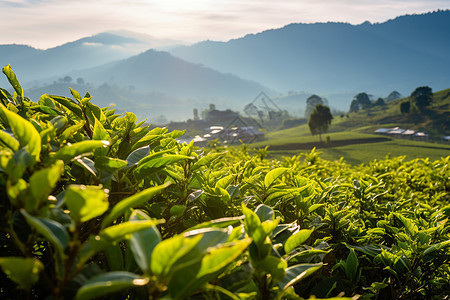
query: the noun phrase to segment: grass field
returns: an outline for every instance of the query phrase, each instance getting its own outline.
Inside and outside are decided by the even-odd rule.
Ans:
[[[367,163],[375,159],[383,159],[387,156],[395,157],[400,156],[406,156],[404,160],[412,160],[418,158],[428,158],[433,161],[450,155],[450,145],[446,145],[431,143],[410,141],[406,140],[395,139],[385,142],[360,144],[356,144],[337,147],[319,148],[317,151],[321,152],[320,158],[331,160],[339,160],[342,156],[346,162],[354,165],[363,163]],[[309,150],[271,150],[269,145],[269,154],[268,158],[280,158],[284,156],[292,156],[304,152],[309,152]]]
[[[331,132],[323,135],[321,144],[318,136],[311,136],[307,124],[296,127],[274,132],[266,133],[266,140],[251,144],[251,147],[258,148],[263,148],[269,144],[269,153],[268,158],[276,158],[280,159],[284,156],[291,156],[310,151],[314,146],[321,153],[320,157],[329,160],[339,160],[342,156],[346,162],[354,165],[363,163],[367,163],[375,159],[383,159],[387,156],[395,157],[404,155],[406,160],[412,160],[418,158],[428,158],[433,161],[450,155],[450,145],[427,142],[423,142],[398,139],[394,139],[383,136],[373,134],[361,133],[359,128],[354,131]],[[330,137],[330,144],[326,143],[327,137]]]

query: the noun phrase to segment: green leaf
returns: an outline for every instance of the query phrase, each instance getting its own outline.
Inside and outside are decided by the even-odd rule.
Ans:
[[[290,169],[288,168],[276,168],[267,173],[264,179],[264,184],[266,188],[268,188],[281,176],[287,171]]]
[[[272,277],[276,280],[281,280],[285,277],[286,273],[287,263],[283,259],[273,256],[270,255],[266,257],[263,260],[257,261],[256,266],[261,269],[265,272],[272,275]]]
[[[212,162],[225,154],[226,153],[213,153],[209,154],[200,158],[191,168],[193,171],[198,169],[203,166],[207,166],[211,164]]]
[[[136,142],[132,147],[131,150],[134,151],[139,148],[146,147],[148,147],[154,143],[164,137],[162,135],[158,135],[150,134],[149,133],[143,137]]]
[[[40,204],[47,199],[50,194],[53,190],[59,180],[60,176],[64,171],[64,165],[62,161],[58,160],[54,165],[48,168],[43,169],[36,172],[30,177],[29,181],[31,192],[32,198],[27,201],[26,205],[27,211],[33,211],[39,208]]]
[[[267,205],[261,204],[256,208],[255,212],[259,218],[261,222],[267,221],[268,220],[272,221],[274,219],[273,214],[273,209]]]
[[[225,228],[231,225],[233,225],[239,222],[244,219],[244,216],[240,216],[236,217],[229,217],[211,220],[212,221],[207,221],[193,226],[188,229],[188,230],[192,230],[206,228]]]
[[[74,220],[78,222],[85,222],[93,218],[97,217],[101,215],[108,209],[109,203],[107,197],[106,191],[101,188],[96,186],[74,185],[70,185],[67,189],[64,195],[65,202]]]
[[[50,97],[55,101],[62,105],[75,114],[79,119],[83,119],[83,114],[82,110],[78,104],[76,103],[71,99],[66,97],[51,95]]]
[[[71,93],[75,100],[76,100],[80,102],[81,102],[81,97],[79,93],[75,90],[70,87],[69,88]]]
[[[63,253],[69,242],[69,236],[64,226],[56,221],[49,219],[34,217],[27,213],[24,208],[20,210],[20,211],[27,221],[28,224],[55,246],[57,250],[61,253]]]
[[[47,94],[44,94],[39,98],[38,103],[41,106],[46,106],[53,109],[55,108],[55,104],[51,97]]]
[[[66,141],[68,139],[73,135],[79,131],[85,125],[85,121],[80,121],[80,122],[67,128],[63,131],[59,137],[59,140],[62,142]]]
[[[344,243],[346,247],[350,249],[352,248],[361,252],[372,257],[376,257],[378,255],[382,252],[382,250],[380,246],[371,245],[355,246]]]
[[[358,269],[359,262],[358,264],[358,259],[354,250],[355,249],[350,249],[350,252],[348,256],[347,257],[345,264],[345,272],[348,278],[352,281],[356,280]]]
[[[182,299],[190,295],[198,289],[210,281],[215,279],[247,249],[252,240],[248,238],[238,242],[221,245],[217,247],[209,248],[207,254],[202,257],[200,262],[196,265],[192,267],[188,266],[177,271],[170,282],[169,287],[169,292],[174,299]]]
[[[321,264],[300,264],[292,266],[286,269],[286,275],[278,284],[278,285],[281,289],[285,290],[312,274],[318,270],[324,265],[320,263]]]
[[[419,231],[417,226],[414,222],[414,221],[405,217],[399,213],[394,213],[394,214],[403,224],[406,230],[411,236],[415,236],[418,232]]]
[[[175,205],[170,208],[170,212],[171,216],[180,217],[182,216],[186,209],[187,208],[186,205]]]
[[[131,196],[122,200],[114,206],[110,212],[106,215],[101,224],[102,229],[108,225],[123,214],[124,214],[126,210],[130,209],[148,202],[154,195],[160,192],[169,186],[172,182],[168,182],[163,185],[152,187]]]
[[[11,257],[2,257],[0,260],[0,266],[7,276],[13,281],[18,284],[20,288],[25,289],[30,289],[34,283],[38,281],[39,277],[39,273],[44,270],[44,265],[38,260],[33,258]]]
[[[200,235],[196,236],[192,238],[188,238],[181,235],[178,235],[171,238],[164,240],[157,245],[153,250],[151,261],[151,270],[153,274],[162,277],[166,277],[175,271],[173,268],[175,263],[184,256],[188,254],[196,245],[200,240],[202,236]],[[182,259],[179,264],[183,263]]]
[[[444,248],[450,246],[450,240],[449,240],[435,244],[432,245],[427,248],[423,253],[425,255],[427,255],[433,252]]]
[[[244,220],[244,224],[245,230],[250,237],[252,237],[254,233],[261,224],[261,222],[258,216],[252,211],[246,207],[244,203],[242,203],[242,211],[245,217]]]
[[[24,96],[23,90],[17,78],[10,65],[9,63],[8,65],[2,68],[2,71],[6,76],[8,80],[18,95],[19,95],[23,100]]]
[[[104,140],[108,141],[110,140],[110,136],[101,123],[95,117],[95,120],[92,138],[94,140]],[[99,148],[95,150],[95,155],[102,156],[107,155],[108,151],[108,148]]]
[[[105,170],[109,172],[113,172],[124,168],[128,165],[127,161],[116,158],[112,158],[107,156],[96,156],[95,159],[95,166],[96,168],[101,170]]]
[[[19,150],[20,144],[12,135],[8,133],[4,130],[0,130],[0,142],[1,140],[4,144],[6,146],[15,152]]]
[[[24,119],[17,114],[9,110],[4,106],[0,104],[0,113],[3,118],[9,125],[14,135],[18,141],[20,147],[26,147],[28,151],[35,161],[39,161],[39,157],[41,150],[41,138],[38,131],[35,128],[30,122]]]
[[[303,244],[310,236],[314,230],[315,229],[302,229],[287,239],[284,245],[284,249],[286,253],[289,253],[297,247]]]
[[[135,171],[134,172],[135,175],[137,180],[142,180],[143,178],[156,171],[157,169],[162,168],[174,163],[192,158],[187,156],[181,155],[167,155],[165,156],[155,157],[154,159],[147,161],[143,164],[139,164]]]
[[[156,227],[157,226],[153,226],[133,233],[130,239],[130,247],[136,262],[143,272],[149,275],[151,266],[150,268],[151,257],[154,249],[162,240],[160,233]],[[131,221],[141,221],[150,220],[150,218],[143,212],[139,210],[134,210],[129,219]]]
[[[164,222],[163,220],[150,219],[152,220],[136,221],[130,221],[116,225],[108,227],[100,231],[99,235],[96,236],[89,241],[92,245],[92,249],[96,251],[94,252],[100,251],[108,246],[113,245],[118,242],[131,238],[133,233],[146,229]]]
[[[140,160],[149,155],[150,151],[150,148],[147,146],[143,147],[142,147],[135,150],[131,153],[128,156],[126,160],[128,164],[127,163],[127,168],[129,168],[138,164]]]
[[[123,271],[116,271],[103,274],[93,277],[84,284],[77,292],[75,299],[80,300],[90,299],[95,298],[126,289],[133,287],[139,286],[143,286],[147,284],[149,280],[138,275],[131,273]]]
[[[85,141],[78,142],[74,144],[69,144],[60,149],[55,153],[49,154],[54,158],[63,160],[64,162],[68,162],[80,155],[92,152],[95,149],[105,147],[109,145],[108,141],[87,140]]]

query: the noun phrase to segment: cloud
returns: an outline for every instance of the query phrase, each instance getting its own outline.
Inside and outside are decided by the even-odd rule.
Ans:
[[[367,20],[371,22],[382,22],[400,15],[426,12],[438,9],[450,9],[450,0],[357,0],[276,0],[198,0],[194,1],[178,0],[63,0],[0,0],[0,8],[7,7],[7,11],[0,19],[0,27],[2,31],[0,38],[0,44],[9,43],[20,43],[29,44],[43,48],[54,46],[73,40],[105,31],[123,29],[144,33],[160,38],[169,38],[188,41],[196,41],[208,39],[225,40],[242,36],[248,33],[254,33],[273,28],[278,28],[290,23],[305,23],[335,21],[358,24]]]

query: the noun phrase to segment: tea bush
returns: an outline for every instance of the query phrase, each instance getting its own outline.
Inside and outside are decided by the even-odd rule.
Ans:
[[[0,298],[86,299],[107,297],[117,299],[286,299],[346,297],[369,299],[442,299],[450,295],[450,237],[448,220],[450,213],[450,183],[449,156],[433,162],[424,159],[406,162],[402,156],[353,167],[342,161],[323,161],[317,151],[274,161],[244,145],[239,148],[228,148],[216,143],[214,147],[205,149],[176,141],[184,132],[157,128],[151,130],[138,121],[133,113],[116,114],[112,107],[101,108],[92,103],[90,94],[83,96],[71,89],[73,99],[44,94],[36,103],[27,98],[10,66],[2,68],[14,90],[14,95],[0,88],[0,240]]]

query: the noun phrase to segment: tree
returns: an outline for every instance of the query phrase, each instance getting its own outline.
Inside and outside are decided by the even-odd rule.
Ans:
[[[333,117],[328,106],[320,105],[322,104],[317,104],[314,110],[311,114],[309,118],[308,125],[312,134],[312,135],[319,134],[320,141],[322,141],[321,136],[321,134],[325,133],[328,129],[329,125],[330,125],[333,118]]]
[[[84,85],[85,83],[84,79],[80,77],[76,79],[76,83],[79,85]]]
[[[418,109],[422,112],[431,104],[433,97],[432,89],[430,87],[426,86],[422,86],[417,88],[412,92],[411,97],[412,100],[415,104]]]
[[[385,100],[384,102],[383,98],[378,98],[374,103],[373,105],[376,106],[381,106],[385,105]]]
[[[400,110],[402,114],[408,114],[410,111],[410,101],[405,101],[407,102],[402,102],[400,105]]]
[[[350,111],[348,112],[354,112],[359,111],[359,110],[368,108],[372,106],[372,103],[368,94],[364,92],[356,95],[353,99],[350,107]]]
[[[314,110],[317,104],[325,105],[323,99],[319,96],[314,94],[309,97],[308,97],[306,101],[305,118],[308,118],[310,115]]]

